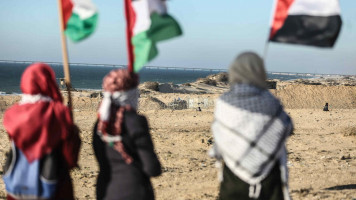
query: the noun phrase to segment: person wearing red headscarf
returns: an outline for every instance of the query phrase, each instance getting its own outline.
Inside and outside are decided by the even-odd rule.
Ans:
[[[145,117],[137,114],[136,110],[138,102],[139,92],[137,88],[138,82],[138,76],[123,69],[111,71],[103,80],[104,97],[98,112],[98,121],[94,129],[93,140],[93,148],[100,167],[99,175],[98,175],[96,192],[98,200],[104,199],[107,200],[154,200],[154,192],[150,181],[150,177],[159,176],[161,173],[161,165],[155,153],[149,130],[147,121]]]
[[[24,71],[21,81],[22,98],[20,102],[14,105],[5,112],[3,123],[11,141],[25,156],[29,163],[35,160],[40,159],[53,151],[59,151],[60,155],[59,178],[55,195],[53,199],[70,200],[74,199],[73,189],[70,177],[69,170],[77,166],[79,151],[81,142],[78,129],[73,123],[70,109],[63,104],[63,100],[61,94],[57,85],[54,72],[47,64],[41,63],[35,63],[30,66]],[[8,199],[14,199],[14,198],[8,195]]]

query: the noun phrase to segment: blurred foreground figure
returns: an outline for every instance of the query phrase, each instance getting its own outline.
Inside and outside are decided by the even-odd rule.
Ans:
[[[161,166],[155,153],[146,118],[136,113],[138,101],[139,92],[137,88],[138,84],[138,76],[125,70],[113,70],[103,80],[104,98],[100,106],[98,116],[98,121],[94,129],[93,140],[93,145],[96,157],[99,163],[100,169],[99,175],[97,181],[97,199],[114,200],[154,200],[154,192],[150,181],[150,177],[161,175]]]
[[[70,110],[64,105],[61,94],[58,88],[53,70],[48,65],[41,63],[37,63],[28,67],[22,75],[21,84],[21,89],[23,93],[21,101],[10,108],[4,113],[4,126],[12,143],[12,148],[6,163],[3,177],[8,195],[7,199],[48,199],[69,200],[74,199],[72,185],[69,170],[77,166],[78,156],[81,142],[79,136],[77,127],[73,123]]]
[[[272,200],[290,199],[288,191],[287,182],[286,152],[285,143],[293,128],[290,117],[285,113],[281,104],[268,90],[266,82],[266,73],[264,67],[263,61],[256,53],[243,53],[237,57],[230,67],[229,72],[229,81],[231,86],[230,90],[222,95],[217,101],[214,115],[215,119],[212,125],[212,130],[215,142],[213,147],[210,152],[211,156],[223,161],[223,173],[220,188],[220,193],[219,197],[221,200],[250,199]]]

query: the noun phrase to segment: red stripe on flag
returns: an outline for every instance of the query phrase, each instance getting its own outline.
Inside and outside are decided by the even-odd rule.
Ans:
[[[282,28],[283,25],[285,21],[288,16],[288,11],[290,7],[295,0],[277,0],[276,10],[275,11],[273,21],[271,28],[270,39],[272,39],[279,29]]]
[[[128,70],[133,73],[134,57],[134,47],[132,44],[133,31],[135,24],[136,19],[136,15],[134,10],[132,6],[132,0],[125,0],[125,12],[127,24],[126,30],[127,34],[127,42],[128,60]]]
[[[64,24],[62,25],[64,26],[63,29],[64,30],[66,29],[67,23],[72,14],[73,6],[73,2],[72,4],[71,0],[62,0],[62,4],[63,20]]]

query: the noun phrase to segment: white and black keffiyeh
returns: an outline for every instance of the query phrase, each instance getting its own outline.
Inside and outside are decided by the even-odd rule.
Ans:
[[[137,107],[139,94],[139,90],[137,88],[139,81],[138,75],[127,70],[123,69],[118,69],[116,70],[112,70],[109,74],[104,77],[103,82],[104,97],[99,107],[98,112],[98,121],[96,133],[99,135],[102,140],[119,152],[127,164],[132,163],[133,159],[128,153],[125,148],[122,139],[124,119],[125,112],[130,111],[136,112]]]
[[[212,131],[214,136],[215,142],[212,154],[217,158],[222,158],[231,171],[242,180],[250,185],[250,198],[258,198],[261,188],[261,181],[265,179],[268,175],[277,161],[279,161],[281,168],[282,182],[285,184],[283,188],[285,199],[289,199],[287,184],[286,151],[285,146],[285,142],[293,128],[291,120],[288,115],[284,112],[281,104],[268,90],[259,88],[248,84],[236,84],[232,86],[230,91],[225,93],[217,100],[215,110],[215,119],[212,125]]]
[[[104,121],[108,121],[109,120],[112,103],[117,106],[122,106],[129,105],[134,109],[136,110],[138,105],[139,90],[136,88],[133,89],[125,91],[117,91],[112,93],[108,92],[104,92],[103,95],[104,97],[98,111],[99,112],[100,120]]]

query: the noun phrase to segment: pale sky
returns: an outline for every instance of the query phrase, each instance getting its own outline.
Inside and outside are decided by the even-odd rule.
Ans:
[[[169,0],[168,4],[169,12],[181,25],[184,35],[178,38],[159,43],[158,48],[160,52],[158,57],[146,65],[184,67],[213,68],[226,69],[233,59],[240,53],[247,51],[254,51],[262,55],[269,32],[269,26],[273,4],[273,0]],[[57,1],[39,0],[0,0],[0,60],[20,60],[62,62],[58,20]],[[269,49],[266,61],[266,67],[268,71],[285,72],[300,72],[311,73],[356,74],[356,0],[340,0],[343,23],[341,33],[333,49],[329,49],[273,43],[269,43]],[[93,0],[99,11],[99,20],[96,32],[89,38],[77,44],[68,41],[69,47],[70,62],[75,62],[99,64],[127,64],[125,28],[125,23],[123,11],[123,0]]]

